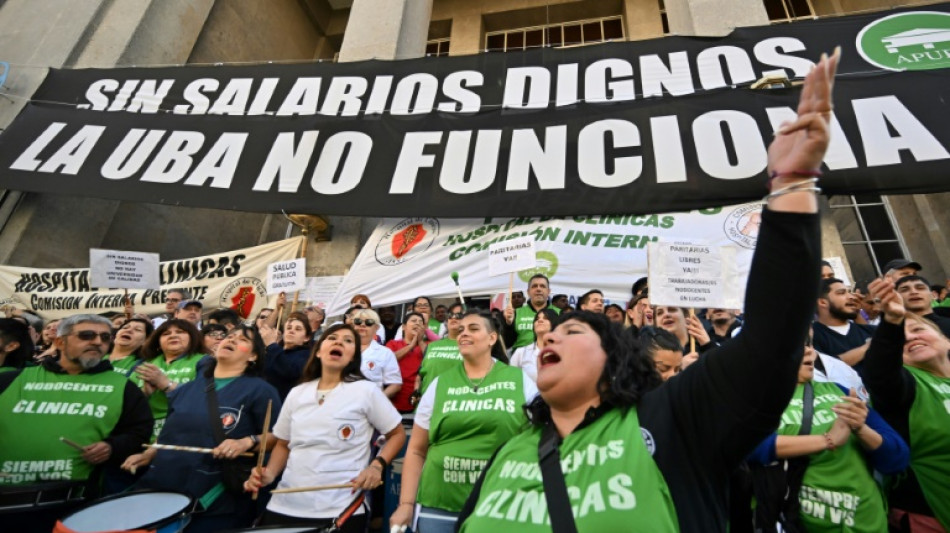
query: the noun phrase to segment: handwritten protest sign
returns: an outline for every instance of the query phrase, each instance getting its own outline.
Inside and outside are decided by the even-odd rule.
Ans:
[[[493,276],[511,273],[536,267],[535,239],[530,236],[493,243],[489,247],[489,275]]]
[[[736,309],[741,308],[745,280],[739,276],[736,261],[736,249],[732,247],[711,245],[707,243],[687,242],[655,242],[648,245],[650,302],[655,305],[666,305],[693,308],[717,308]]]
[[[92,248],[90,252],[90,281],[93,286],[100,288],[155,289],[160,288],[159,261],[159,255],[152,253],[98,249]]]
[[[267,278],[267,292],[273,294],[281,292],[291,292],[305,289],[307,285],[305,262],[304,258],[290,260],[272,263],[268,265]]]

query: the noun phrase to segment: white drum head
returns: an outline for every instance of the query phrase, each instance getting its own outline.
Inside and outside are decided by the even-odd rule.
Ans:
[[[156,523],[177,516],[189,508],[192,502],[190,498],[183,494],[168,492],[150,492],[148,493],[135,493],[95,503],[70,515],[61,521],[64,525],[78,532],[93,532],[115,530],[129,530]]]

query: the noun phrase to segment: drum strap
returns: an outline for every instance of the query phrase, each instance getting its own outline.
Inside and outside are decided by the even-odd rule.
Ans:
[[[339,516],[334,519],[333,524],[329,530],[330,531],[338,531],[344,524],[360,507],[364,505],[365,499],[365,491],[360,491],[356,498],[349,504]]]
[[[220,416],[214,380],[212,378],[206,387],[205,391],[209,418],[213,434],[217,444],[220,445],[226,438],[224,433]]]

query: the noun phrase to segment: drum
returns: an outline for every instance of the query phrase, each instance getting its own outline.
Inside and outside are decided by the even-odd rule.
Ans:
[[[61,520],[54,532],[75,532],[80,533],[109,531],[144,530],[155,530],[159,533],[175,533],[183,531],[190,520],[189,516],[194,507],[194,499],[184,494],[165,491],[135,491],[112,496],[95,501],[68,515]]]
[[[323,529],[315,529],[309,526],[266,526],[264,527],[253,527],[249,529],[230,529],[226,531],[222,531],[219,533],[242,533],[256,531],[264,531],[268,533],[319,533]]]
[[[62,481],[55,481],[28,485],[13,485],[0,487],[0,515],[7,513],[14,513],[63,507],[70,505],[74,506],[83,502],[86,486],[86,482]],[[60,509],[60,513],[65,510]]]

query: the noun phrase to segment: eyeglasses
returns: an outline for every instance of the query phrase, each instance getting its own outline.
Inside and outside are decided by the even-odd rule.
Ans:
[[[97,338],[101,340],[101,342],[105,343],[109,343],[112,339],[112,334],[107,332],[98,332],[90,330],[83,330],[70,334],[76,337],[83,341],[92,341]]]
[[[365,325],[370,327],[375,325],[376,321],[372,319],[367,319],[356,318],[352,319],[352,324],[359,326],[365,324]]]
[[[181,301],[183,299],[179,298],[171,298],[169,297],[165,299],[165,303],[176,303]]]
[[[464,317],[464,313],[452,313],[447,316],[449,317],[447,318],[460,320]]]
[[[210,332],[205,334],[206,337],[210,337],[210,338],[222,340],[226,338],[227,337],[227,333],[222,331],[218,331],[216,332]]]

